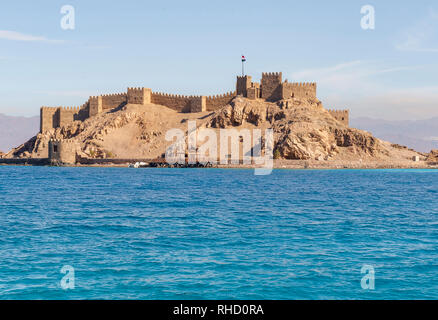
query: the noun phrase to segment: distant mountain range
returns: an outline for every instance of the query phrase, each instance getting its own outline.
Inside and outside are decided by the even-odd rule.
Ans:
[[[10,150],[11,148],[16,147],[27,141],[30,138],[36,135],[39,131],[39,116],[29,117],[17,117],[0,114],[0,151],[6,152]]]
[[[428,152],[432,149],[438,149],[438,117],[425,120],[399,121],[391,121],[363,117],[359,118],[353,118],[349,121],[351,127],[368,131],[378,138],[398,144],[407,146],[421,152]],[[0,151],[6,152],[12,148],[20,145],[38,133],[39,129],[39,116],[29,117],[17,117],[0,114]]]
[[[362,117],[360,118],[354,118],[350,120],[350,126],[358,129],[365,130],[371,133],[375,136],[381,139],[409,147],[421,152],[428,152],[433,149],[438,149],[438,117],[424,120],[391,121]]]

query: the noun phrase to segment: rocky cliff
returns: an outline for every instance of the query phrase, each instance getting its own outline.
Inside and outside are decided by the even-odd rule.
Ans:
[[[163,106],[151,104],[146,106],[129,104],[116,111],[100,114],[83,122],[77,121],[70,125],[39,134],[18,148],[8,153],[8,157],[32,157],[36,158],[47,157],[48,142],[51,138],[62,139],[75,139],[80,145],[82,157],[95,158],[151,158],[160,157],[170,143],[165,140],[166,131],[172,128],[187,130],[187,120],[196,120],[199,127],[216,128],[248,128],[273,129],[275,144],[275,158],[293,160],[343,160],[347,161],[390,160],[411,160],[414,155],[421,155],[412,150],[401,148],[376,138],[366,131],[350,128],[334,119],[318,99],[301,100],[297,99],[284,100],[277,103],[271,103],[261,100],[251,100],[238,96],[228,105],[214,112],[192,113],[179,113]]]
[[[283,101],[279,104],[248,100],[238,97],[229,105],[215,113],[210,121],[210,126],[223,128],[232,127],[259,127],[270,128],[274,129],[275,148],[277,156],[285,159],[306,160],[310,159],[317,160],[343,159],[348,160],[355,159],[384,158],[389,157],[393,148],[365,131],[349,128],[336,120],[323,108],[321,102],[317,100],[308,100],[304,101],[295,99]]]
[[[431,162],[438,163],[438,150],[431,150],[431,151],[427,156],[427,161]]]

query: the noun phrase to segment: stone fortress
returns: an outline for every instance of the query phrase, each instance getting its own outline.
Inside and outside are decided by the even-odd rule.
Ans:
[[[290,83],[282,78],[282,72],[262,73],[260,82],[253,82],[250,75],[237,76],[235,91],[215,96],[188,96],[154,92],[148,88],[128,88],[125,93],[92,96],[80,107],[40,107],[40,133],[5,154],[0,154],[0,164],[63,165],[125,165],[129,163],[145,162],[152,167],[166,166],[165,151],[169,144],[165,138],[169,129],[187,130],[188,121],[201,120],[201,127],[217,129],[245,129],[257,127],[261,129],[272,129],[276,135],[274,157],[279,168],[375,168],[435,168],[437,151],[427,156],[407,147],[376,138],[369,132],[349,127],[349,110],[327,110],[317,96],[317,83]],[[302,162],[287,162],[295,159]],[[419,164],[413,166],[413,161]]]
[[[145,105],[150,103],[165,106],[178,112],[189,112],[193,113],[217,110],[231,102],[236,96],[240,95],[250,99],[263,99],[270,102],[275,102],[294,98],[301,99],[316,99],[316,83],[290,83],[286,81],[282,81],[282,73],[262,73],[262,78],[260,83],[252,82],[252,77],[247,75],[237,77],[236,91],[214,96],[190,96],[170,94],[154,92],[147,88],[128,88],[126,93],[111,94],[89,97],[88,101],[79,107],[49,107],[43,106],[40,110],[40,132],[43,133],[54,128],[62,127],[76,121],[83,121],[100,113],[109,111],[127,104],[136,104]],[[349,124],[349,110],[328,110],[331,115],[337,120],[348,126]]]
[[[282,80],[282,72],[262,73],[261,83],[253,82],[251,76],[237,76],[236,91],[214,96],[188,96],[154,92],[148,88],[128,88],[126,93],[91,96],[81,107],[40,107],[40,132],[44,133],[55,128],[60,128],[76,121],[83,121],[96,115],[122,107],[127,104],[147,105],[152,104],[161,105],[182,113],[195,113],[213,111],[220,109],[230,103],[235,97],[240,96],[253,100],[259,99],[270,102],[277,102],[281,105],[288,104],[290,99],[309,100],[317,100],[316,91],[316,83],[291,83]],[[52,162],[71,164],[76,163],[76,151],[80,149],[78,143],[70,139],[59,140],[51,139],[48,146],[48,159]],[[332,117],[347,126],[349,125],[349,110],[327,110]]]

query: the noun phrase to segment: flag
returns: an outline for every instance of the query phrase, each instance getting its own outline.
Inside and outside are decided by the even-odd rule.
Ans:
[[[242,56],[242,62],[245,62],[246,60],[245,56],[243,54]]]

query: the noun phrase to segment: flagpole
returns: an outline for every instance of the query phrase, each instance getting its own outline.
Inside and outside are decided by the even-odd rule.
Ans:
[[[242,78],[244,75],[244,63],[246,60],[245,56],[243,54],[242,56],[242,60],[241,58],[242,64]]]

